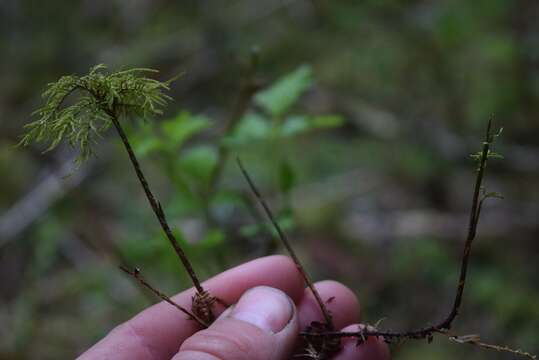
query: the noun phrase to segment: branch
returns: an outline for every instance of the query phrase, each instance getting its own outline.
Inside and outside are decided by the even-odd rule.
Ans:
[[[88,176],[94,164],[93,162],[86,167],[77,172],[69,176],[73,171],[73,165],[74,156],[65,160],[57,170],[45,170],[45,175],[42,181],[33,186],[31,190],[0,216],[0,248],[14,240],[66,193],[80,184]]]
[[[120,137],[129,156],[131,162],[149,203],[169,241],[176,252],[198,292],[205,292],[200,282],[193,269],[191,264],[182,248],[170,229],[163,210],[160,204],[156,199],[152,192],[126,135],[118,120],[116,114],[110,113],[111,119]]]
[[[193,320],[194,320],[200,325],[204,328],[207,328],[209,325],[202,319],[193,313],[190,312],[175,302],[169,297],[153,287],[147,282],[145,280],[140,274],[140,269],[136,268],[132,271],[123,266],[120,266],[120,269],[134,278],[142,285],[146,287],[156,295],[182,312],[187,315]]]
[[[482,201],[480,200],[481,186],[485,171],[488,159],[490,147],[493,141],[493,136],[491,132],[491,127],[492,123],[489,119],[479,162],[475,184],[468,228],[468,232],[463,252],[458,283],[454,301],[451,311],[445,320],[440,324],[439,328],[450,330],[453,321],[458,314],[462,302],[462,298],[467,274],[467,270],[471,251],[471,247],[476,235]]]
[[[326,325],[328,329],[333,330],[334,328],[331,314],[327,309],[325,304],[306,272],[295,252],[291,246],[288,237],[283,231],[273,215],[273,214],[269,207],[246,170],[243,166],[241,160],[237,157],[237,163],[243,175],[252,191],[263,208],[267,216],[278,234],[280,239],[295,263],[297,268],[316,300],[322,312]]]
[[[500,352],[506,352],[511,354],[525,357],[532,360],[536,360],[537,356],[519,349],[513,349],[507,346],[490,344],[482,342],[479,335],[467,335],[461,336],[451,335],[447,334],[450,340],[457,343],[462,344],[467,344],[477,346],[483,348]]]
[[[150,188],[132,148],[126,135],[118,120],[117,114],[111,111],[109,115],[122,141],[131,161],[131,162],[150,205],[168,239],[186,270],[194,285],[197,292],[193,298],[192,311],[198,316],[204,319],[206,322],[211,323],[215,318],[212,308],[217,298],[210,295],[202,286],[188,258],[170,229],[164,212],[160,203],[155,198]]]

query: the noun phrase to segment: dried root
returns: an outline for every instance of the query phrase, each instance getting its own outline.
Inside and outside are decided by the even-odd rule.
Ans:
[[[202,292],[197,292],[192,298],[192,305],[191,309],[193,313],[198,317],[205,321],[206,323],[211,324],[215,319],[215,317],[212,310],[214,305],[218,300],[207,291],[205,290]]]

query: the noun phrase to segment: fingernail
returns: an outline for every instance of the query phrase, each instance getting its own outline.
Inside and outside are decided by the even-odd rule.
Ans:
[[[236,319],[241,320],[256,326],[265,331],[275,333],[280,332],[290,321],[294,312],[292,300],[283,292],[273,288],[260,286],[252,289],[248,291],[243,295],[235,306],[230,316]]]

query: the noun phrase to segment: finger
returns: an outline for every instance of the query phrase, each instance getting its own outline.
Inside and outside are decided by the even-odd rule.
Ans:
[[[354,293],[347,287],[342,284],[335,281],[328,280],[315,283],[314,285],[326,307],[332,316],[334,326],[338,329],[351,324],[358,322],[360,315],[360,305],[358,300]],[[304,289],[304,295],[298,305],[298,312],[300,323],[300,329],[304,330],[314,321],[323,322],[324,318],[319,305],[309,288]]]
[[[248,290],[240,299],[236,305],[225,313],[207,329],[197,332],[183,343],[179,351],[171,360],[283,360],[289,357],[296,339],[298,331],[298,321],[293,300],[288,297],[284,292],[273,288],[261,286]]]
[[[181,343],[188,337],[200,329],[196,322],[187,319],[185,315],[165,302],[161,302],[146,309],[130,320],[114,329],[102,340],[81,356],[79,359],[104,359],[113,358],[119,360],[127,359],[134,360],[140,359],[159,360],[170,359],[178,350]],[[303,293],[303,281],[299,274],[295,265],[290,258],[283,256],[270,256],[246,263],[222,273],[203,283],[204,288],[212,294],[229,304],[235,303],[240,296],[248,289],[256,286],[263,285],[279,289],[288,294],[293,300],[298,301]],[[172,297],[175,302],[187,309],[191,309],[191,299],[195,292],[192,288]]]
[[[345,338],[341,340],[342,349],[334,358],[334,360],[390,360],[390,353],[386,343],[379,337],[368,337],[366,341],[358,346],[357,343],[358,338]],[[358,331],[358,326],[361,330],[365,326],[356,324],[348,326],[340,331]]]

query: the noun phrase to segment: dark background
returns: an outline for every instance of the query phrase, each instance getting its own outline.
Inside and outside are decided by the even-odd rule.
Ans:
[[[246,1],[242,0],[168,1],[69,1],[3,0],[0,4],[0,292],[0,359],[70,359],[154,300],[116,268],[121,261],[142,266],[148,279],[170,294],[190,286],[162,237],[117,138],[108,135],[96,148],[98,157],[76,169],[72,163],[73,152],[65,147],[42,155],[42,147],[15,148],[24,125],[41,102],[40,95],[46,84],[65,74],[84,74],[93,64],[106,63],[112,68],[142,66],[160,69],[162,79],[186,72],[171,88],[172,101],[163,119],[182,111],[206,115],[216,127],[185,145],[186,151],[201,141],[211,144],[234,102],[253,45],[260,49],[259,77],[269,83],[304,64],[310,64],[316,83],[295,106],[303,112],[339,114],[346,122],[339,128],[315,132],[285,143],[275,156],[261,143],[245,148],[255,177],[276,208],[282,206],[272,170],[284,156],[297,174],[288,202],[294,222],[290,228],[294,244],[314,279],[336,278],[354,289],[362,301],[364,320],[373,324],[383,317],[382,328],[407,329],[435,321],[450,309],[473,186],[474,164],[467,155],[478,150],[488,118],[505,129],[495,148],[506,158],[489,163],[486,187],[502,193],[506,199],[490,201],[485,207],[473,256],[462,312],[454,330],[461,334],[479,333],[485,341],[539,351],[538,221],[539,135],[539,5],[538,1],[464,0],[424,1]],[[244,241],[234,238],[197,245],[197,234],[206,230],[198,209],[172,214],[174,224],[193,236],[189,251],[202,278],[263,254],[282,252],[266,235]],[[508,359],[513,357],[452,343],[438,337],[432,345],[412,341],[394,348],[395,359]],[[169,207],[175,195],[166,172],[148,157],[142,163],[156,191]],[[247,190],[233,161],[227,161],[222,186]],[[224,227],[251,221],[240,213],[224,218]]]

